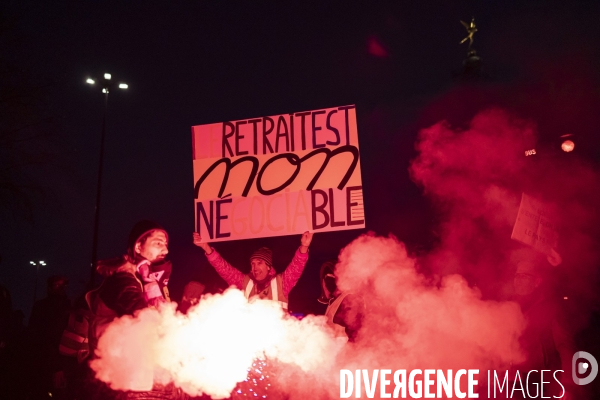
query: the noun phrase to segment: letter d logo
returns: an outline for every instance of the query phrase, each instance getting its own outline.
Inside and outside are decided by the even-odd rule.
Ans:
[[[594,380],[598,373],[598,364],[596,359],[591,354],[584,351],[579,351],[574,354],[572,361],[572,377],[575,384],[580,385],[586,385],[590,383]],[[589,374],[586,378],[578,378],[577,374],[584,374],[591,366],[591,370]],[[578,360],[582,358],[588,361],[584,363],[579,363],[579,365],[576,365]]]

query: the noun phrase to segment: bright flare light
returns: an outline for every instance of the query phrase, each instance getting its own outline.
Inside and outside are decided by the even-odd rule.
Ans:
[[[569,140],[566,140],[562,143],[561,148],[562,150],[566,152],[570,152],[574,150],[575,145],[573,141]]]
[[[105,79],[110,80],[111,78],[111,74],[107,73],[105,73],[104,76]]]
[[[103,88],[102,91],[102,93],[108,93],[108,90],[105,88]]]
[[[148,308],[141,311],[136,317],[124,316],[111,323],[99,340],[97,352],[98,356],[91,364],[97,378],[108,383],[114,390],[150,390],[154,382],[165,383],[172,381],[190,395],[196,396],[204,392],[215,398],[227,398],[238,382],[243,382],[255,360],[266,357],[294,365],[306,372],[318,373],[331,367],[342,345],[329,333],[323,317],[309,316],[301,320],[286,316],[278,303],[268,300],[259,300],[248,303],[241,291],[229,288],[223,295],[206,296],[185,315],[176,312],[174,302],[157,310]]]
[[[86,84],[87,83],[92,85],[96,83],[95,82],[93,79],[89,78],[86,80]]]
[[[35,266],[37,264],[35,262],[31,261],[30,260],[30,264]]]
[[[119,83],[119,88],[122,89],[126,89],[128,88],[128,84],[122,83],[120,85]]]

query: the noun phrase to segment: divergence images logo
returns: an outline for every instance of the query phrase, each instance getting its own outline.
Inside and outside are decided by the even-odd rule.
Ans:
[[[586,385],[590,383],[594,380],[598,373],[598,364],[596,359],[591,354],[584,351],[579,351],[574,354],[572,361],[572,377],[575,384],[580,385]],[[588,376],[584,378],[579,378],[578,375],[585,375],[588,371],[590,371]],[[586,362],[580,361],[585,358]]]

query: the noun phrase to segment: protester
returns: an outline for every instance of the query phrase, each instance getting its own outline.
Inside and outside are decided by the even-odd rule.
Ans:
[[[70,310],[67,324],[62,334],[59,346],[59,352],[63,361],[62,364],[63,368],[54,374],[54,382],[59,383],[59,381],[64,388],[61,393],[65,399],[74,399],[83,398],[84,394],[82,391],[86,372],[85,364],[90,354],[88,338],[89,332],[89,323],[91,318],[91,314],[85,298],[85,293],[83,293],[74,300],[72,309]]]
[[[158,306],[164,302],[169,301],[167,286],[172,264],[165,259],[168,253],[168,233],[158,224],[151,221],[141,221],[134,226],[129,236],[127,253],[124,257],[110,260],[99,264],[99,272],[107,276],[99,288],[85,295],[93,316],[90,325],[90,346],[92,353],[97,346],[100,337],[110,323],[116,318],[126,315],[135,315],[136,312],[149,306]],[[171,385],[166,386],[156,385],[149,391],[112,392],[110,399],[181,399],[185,397],[180,390]],[[97,384],[90,396],[94,395],[98,398],[104,398],[107,388]]]
[[[243,291],[247,299],[257,298],[278,301],[284,310],[288,310],[288,296],[300,277],[308,260],[308,250],[314,234],[306,231],[301,238],[301,245],[296,251],[292,260],[283,273],[277,274],[273,266],[272,250],[266,247],[261,247],[250,255],[250,263],[251,269],[250,274],[246,275],[230,265],[218,252],[207,243],[203,242],[201,236],[197,233],[193,233],[193,243],[204,250],[208,260],[218,273],[230,286],[234,286]],[[273,367],[267,359],[256,359],[249,369],[247,378],[238,384],[232,393],[232,399],[239,399],[251,397],[260,398],[278,398],[277,390],[271,383],[272,379],[275,374]]]
[[[202,295],[205,291],[206,288],[204,284],[196,281],[190,281],[184,288],[182,299],[178,306],[178,310],[185,315],[188,311],[188,310],[199,302]]]
[[[255,297],[274,300],[278,301],[284,309],[288,309],[288,295],[299,279],[308,260],[308,252],[313,234],[305,231],[301,238],[301,245],[296,251],[291,262],[283,273],[277,274],[273,266],[272,255],[272,250],[266,247],[259,248],[250,257],[251,272],[247,276],[233,267],[213,248],[208,243],[204,242],[198,233],[193,234],[194,244],[202,248],[205,252],[209,262],[226,282],[242,290],[248,299]]]
[[[320,274],[320,278],[322,293],[318,301],[323,304],[328,305],[324,315],[327,317],[327,325],[331,327],[336,337],[341,338],[346,338],[351,342],[355,342],[363,322],[365,311],[364,301],[361,296],[349,293],[343,292],[337,287],[337,279],[335,273],[335,267],[338,262],[338,259],[326,261],[321,267]]]
[[[12,302],[10,293],[6,287],[0,284],[0,361],[2,358],[5,350],[11,338],[12,334],[11,329],[13,317]]]
[[[512,366],[512,373],[508,376],[515,377],[517,370],[521,377],[526,377],[529,371],[536,371],[531,374],[534,375],[542,370],[561,370],[566,371],[557,376],[567,391],[572,393],[575,389],[570,378],[571,360],[575,352],[575,348],[571,336],[565,328],[566,324],[562,320],[557,303],[550,296],[545,284],[549,266],[542,258],[531,257],[518,262],[513,281],[515,299],[519,305],[527,323],[526,327],[520,339],[520,344],[525,354],[525,361]],[[557,384],[545,389],[545,394],[550,392],[556,396],[560,396],[563,390]],[[533,377],[530,381],[540,383],[540,377]],[[529,387],[532,396],[535,392],[537,387]],[[556,380],[550,380],[554,384]]]
[[[27,354],[31,344],[23,333],[24,330],[23,323],[24,316],[21,310],[13,310],[11,295],[7,287],[0,284],[0,399],[19,399],[25,397],[24,390],[25,387],[31,387],[31,382],[28,378],[28,373],[31,367],[27,364],[28,360]]]
[[[63,331],[67,323],[71,303],[67,296],[66,289],[68,285],[68,279],[61,275],[53,275],[47,279],[47,296],[34,304],[29,321],[28,328],[30,341],[32,384],[33,398],[47,398],[48,394],[53,392],[55,396],[64,391],[64,381],[60,379],[64,366],[64,361],[59,353],[58,348]]]

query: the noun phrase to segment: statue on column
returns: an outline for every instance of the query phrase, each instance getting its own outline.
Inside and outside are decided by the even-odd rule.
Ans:
[[[460,74],[461,78],[470,77],[480,77],[482,72],[482,61],[473,46],[474,36],[478,30],[473,17],[469,24],[461,20],[461,24],[466,28],[467,36],[459,42],[462,44],[468,41],[469,42],[468,47],[467,56],[463,62],[463,69]]]
[[[461,44],[469,40],[469,52],[470,52],[475,49],[472,49],[472,45],[474,40],[474,34],[478,31],[473,17],[470,23],[467,23],[461,20],[461,24],[466,28],[468,35],[459,43]]]

